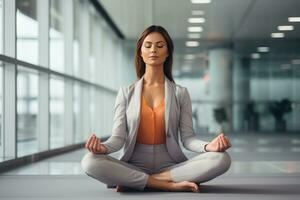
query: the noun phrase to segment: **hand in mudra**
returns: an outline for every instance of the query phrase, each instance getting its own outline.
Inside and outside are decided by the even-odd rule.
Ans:
[[[101,145],[101,140],[98,138],[97,138],[95,134],[92,134],[88,140],[85,145],[85,149],[86,148],[91,152],[95,154],[105,154],[107,152],[107,148],[102,144]]]
[[[215,138],[208,144],[205,146],[205,150],[207,151],[216,152],[223,152],[227,149],[231,147],[231,144],[229,140],[224,134],[225,133],[222,133]]]

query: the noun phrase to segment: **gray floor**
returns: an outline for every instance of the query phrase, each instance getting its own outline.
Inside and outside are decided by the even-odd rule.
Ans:
[[[83,172],[80,167],[80,160],[86,151],[82,149],[25,166],[0,174],[0,199],[38,199],[42,200],[51,199],[83,199],[87,200],[92,199],[159,199],[194,199],[198,198],[211,199],[300,199],[300,135],[292,134],[287,135],[285,134],[260,134],[250,135],[230,135],[233,146],[229,151],[232,157],[233,162],[229,171],[225,174],[211,181],[200,186],[203,192],[197,194],[184,192],[177,193],[171,192],[134,192],[118,193],[113,189],[107,189],[106,185],[88,177]],[[197,154],[186,151],[184,151],[188,157],[192,157]],[[207,140],[212,136],[202,136]],[[118,152],[111,156],[118,156]]]

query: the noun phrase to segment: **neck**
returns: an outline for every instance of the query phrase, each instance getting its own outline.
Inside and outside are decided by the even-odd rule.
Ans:
[[[146,70],[144,76],[144,84],[149,85],[155,85],[164,84],[165,78],[165,76],[163,70],[163,66],[146,66]]]

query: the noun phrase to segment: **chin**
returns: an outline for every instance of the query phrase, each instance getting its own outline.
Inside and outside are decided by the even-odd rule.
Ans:
[[[164,63],[160,61],[156,61],[154,60],[149,62],[146,64],[151,65],[161,65]]]

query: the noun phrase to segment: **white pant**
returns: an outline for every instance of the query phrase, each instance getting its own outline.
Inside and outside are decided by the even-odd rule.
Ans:
[[[160,172],[170,170],[171,177],[174,182],[191,181],[198,183],[202,183],[210,180],[224,173],[229,169],[231,162],[231,158],[227,152],[208,152],[200,154],[186,161],[177,164],[169,155],[165,144],[157,145],[146,145],[137,143],[135,146],[134,153],[128,162],[121,161],[108,155],[87,153],[83,158],[81,162],[82,167],[86,174],[108,185],[114,186],[115,185],[120,185],[134,188],[142,191],[145,188],[149,175]]]

